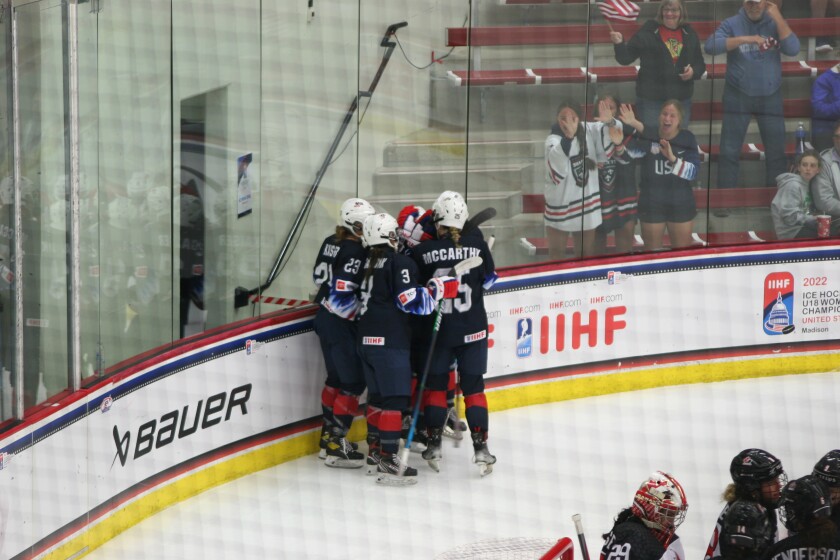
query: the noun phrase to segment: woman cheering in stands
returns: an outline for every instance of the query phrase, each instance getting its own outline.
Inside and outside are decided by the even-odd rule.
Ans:
[[[697,213],[691,182],[697,175],[700,163],[699,150],[695,136],[689,131],[682,129],[683,113],[681,103],[676,100],[667,100],[661,107],[658,130],[647,130],[644,124],[636,118],[632,108],[626,104],[621,106],[620,118],[624,124],[636,130],[635,136],[626,147],[620,145],[616,149],[616,154],[640,160],[642,167],[638,211],[645,250],[657,250],[663,247],[664,233],[667,227],[672,248],[689,246],[692,242],[693,220]]]
[[[557,111],[556,120],[545,142],[545,153],[546,169],[544,217],[550,260],[565,258],[568,236],[573,235],[575,257],[590,256],[595,254],[596,229],[602,222],[598,173],[596,167],[606,161],[613,145],[605,146],[601,132],[604,121],[614,121],[605,104],[599,103],[599,119],[603,122],[593,123],[581,122],[579,110],[569,102],[562,102]]]
[[[636,91],[636,112],[643,123],[654,124],[663,102],[668,99],[677,99],[682,103],[684,114],[684,126],[688,126],[695,80],[701,79],[706,70],[699,39],[696,33],[687,22],[688,14],[682,0],[661,0],[656,19],[647,21],[628,42],[624,42],[623,34],[611,31],[610,36],[613,43],[616,61],[623,65],[629,65],[640,59]]]

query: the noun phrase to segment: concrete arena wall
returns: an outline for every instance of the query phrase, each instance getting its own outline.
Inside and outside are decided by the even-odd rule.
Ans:
[[[93,549],[122,531],[170,505],[234,478],[316,452],[324,365],[312,327],[313,307],[232,324],[127,366],[120,373],[45,410],[2,435],[0,449],[0,558],[66,558]],[[837,370],[840,358],[840,248],[825,241],[791,246],[784,245],[677,252],[651,257],[508,269],[485,299],[489,322],[488,402],[492,410],[661,386],[763,376]],[[364,429],[359,421],[353,433],[360,438]]]

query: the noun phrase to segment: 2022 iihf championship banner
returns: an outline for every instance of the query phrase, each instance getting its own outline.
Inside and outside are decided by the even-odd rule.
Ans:
[[[835,249],[811,247],[781,252],[736,252],[713,255],[701,254],[643,262],[604,265],[506,277],[497,284],[496,292],[486,299],[489,328],[489,377],[501,376],[547,368],[705,350],[783,344],[840,338],[840,270]]]

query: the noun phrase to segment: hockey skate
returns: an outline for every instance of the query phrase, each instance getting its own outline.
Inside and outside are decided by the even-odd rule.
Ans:
[[[428,436],[425,428],[415,427],[415,431],[411,443],[410,451],[416,453],[422,453],[427,447]],[[408,426],[403,425],[401,436],[403,446],[408,442],[408,434],[410,427],[410,420]]]
[[[326,457],[325,462],[326,466],[334,468],[360,468],[364,466],[365,456],[361,453],[355,450],[350,442],[348,442],[344,436],[337,433],[332,433],[326,446]]]
[[[417,484],[417,470],[405,464],[402,474],[401,471],[402,463],[398,453],[382,453],[378,468],[377,484],[392,486],[407,486]]]
[[[327,456],[327,446],[330,439],[330,429],[325,422],[322,426],[321,433],[319,441],[319,448],[318,459],[325,460]],[[358,450],[358,444],[354,442],[349,442],[353,450]]]
[[[430,431],[426,448],[422,453],[422,458],[427,461],[430,467],[437,472],[440,472],[440,467],[439,462],[442,458],[442,429],[438,428],[430,429]]]
[[[366,467],[367,475],[374,475],[378,474],[378,467],[381,460],[381,453],[378,441],[371,441],[369,438],[368,443],[368,453],[366,461]]]
[[[472,438],[474,450],[473,462],[478,465],[481,477],[487,476],[492,473],[494,465],[496,461],[496,457],[490,453],[486,441],[487,437],[485,432],[472,432]]]
[[[466,423],[459,419],[456,409],[454,407],[450,407],[447,411],[447,419],[443,431],[443,436],[456,440],[456,442],[460,442],[463,438],[463,432],[468,430]]]

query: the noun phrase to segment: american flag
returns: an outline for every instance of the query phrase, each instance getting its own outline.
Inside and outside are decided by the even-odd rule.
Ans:
[[[607,21],[626,21],[631,22],[636,21],[639,15],[640,11],[638,4],[628,0],[607,0],[597,3],[598,8]]]

